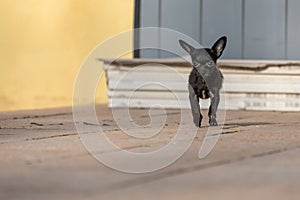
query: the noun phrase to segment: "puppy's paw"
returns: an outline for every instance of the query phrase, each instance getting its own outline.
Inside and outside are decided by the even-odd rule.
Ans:
[[[209,122],[210,126],[218,126],[218,124],[216,120],[217,119],[212,118],[214,119],[210,119]]]
[[[201,115],[200,120],[198,117],[194,118],[194,123],[196,127],[201,127],[202,118],[203,118]]]
[[[195,126],[197,127],[201,127],[201,121],[197,121],[199,122],[194,121]]]

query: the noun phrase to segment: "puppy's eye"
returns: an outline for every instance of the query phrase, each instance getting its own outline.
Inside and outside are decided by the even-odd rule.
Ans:
[[[209,61],[205,64],[210,67],[214,65],[214,62],[213,61]]]
[[[201,64],[197,62],[194,62],[193,65],[195,66],[199,66]]]

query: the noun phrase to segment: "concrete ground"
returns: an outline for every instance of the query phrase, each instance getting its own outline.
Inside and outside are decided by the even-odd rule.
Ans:
[[[300,113],[292,112],[227,111],[226,119],[223,131],[213,151],[204,159],[198,159],[198,153],[207,129],[207,119],[203,122],[204,127],[199,129],[196,137],[191,146],[183,156],[170,166],[155,172],[140,175],[123,173],[106,167],[90,155],[83,146],[74,126],[71,107],[52,109],[0,113],[0,199],[7,200],[15,199],[30,200],[41,199],[45,200],[61,199],[65,200],[90,199],[189,199],[262,199],[266,200],[289,199],[300,199]],[[114,143],[123,148],[134,152],[139,151],[151,151],[166,144],[172,137],[179,125],[180,111],[169,109],[167,123],[163,128],[162,133],[149,140],[135,140],[123,134],[113,120],[110,110],[105,106],[97,106],[98,118],[105,132]],[[131,110],[132,115],[141,125],[149,123],[148,111],[141,109]],[[105,151],[101,154],[111,153]]]

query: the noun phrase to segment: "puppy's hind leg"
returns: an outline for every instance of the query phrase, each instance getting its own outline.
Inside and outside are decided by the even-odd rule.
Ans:
[[[200,127],[201,127],[201,124],[203,116],[201,114],[200,110],[199,99],[195,93],[193,88],[189,85],[189,97],[192,113],[193,117],[193,121],[195,125],[195,126]]]

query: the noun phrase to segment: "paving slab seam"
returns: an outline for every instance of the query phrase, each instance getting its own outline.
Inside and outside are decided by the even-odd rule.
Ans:
[[[299,146],[295,146],[290,148],[284,148],[270,151],[251,155],[250,156],[235,158],[237,159],[230,159],[217,161],[212,163],[202,164],[184,168],[174,170],[152,175],[153,176],[141,177],[143,178],[134,179],[126,181],[106,187],[103,191],[103,194],[114,192],[117,190],[123,190],[132,187],[153,182],[172,177],[176,176],[190,173],[194,172],[211,168],[218,167],[226,165],[254,159],[262,158],[264,157],[282,153],[295,150],[300,149],[300,144]]]
[[[1,119],[2,121],[13,120],[29,119],[45,118],[52,117],[63,116],[72,115],[72,113],[57,113],[57,114],[41,115],[33,115],[31,116],[29,115],[17,117],[13,117]]]

